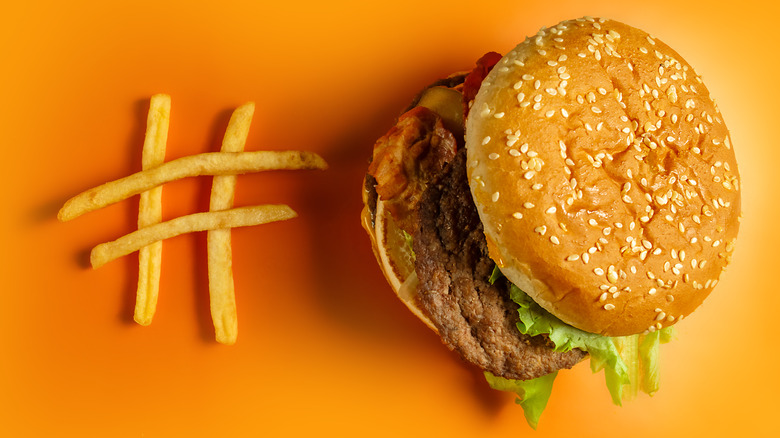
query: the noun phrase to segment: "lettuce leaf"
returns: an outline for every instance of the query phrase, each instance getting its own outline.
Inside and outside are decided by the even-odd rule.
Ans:
[[[404,238],[405,244],[412,259],[412,261],[416,260],[416,255],[414,252],[413,240],[413,236],[406,231],[402,229],[401,229]]]
[[[519,305],[519,321],[516,326],[522,333],[532,336],[546,334],[555,346],[555,351],[565,352],[577,347],[589,353],[591,370],[595,373],[604,369],[605,382],[614,404],[621,406],[623,401],[633,399],[640,390],[652,396],[659,389],[660,344],[668,342],[674,337],[673,326],[646,334],[621,337],[609,337],[583,331],[567,324],[545,310],[515,285],[510,284],[510,298]],[[500,378],[492,375],[487,378],[491,387],[514,392],[520,396],[518,403],[523,407],[526,418],[532,427],[536,428],[541,412],[546,405],[556,373],[527,381],[518,381]],[[500,271],[496,268],[491,276],[491,283],[501,277]]]
[[[518,328],[522,333],[533,336],[546,333],[555,346],[555,351],[563,352],[578,348],[588,352],[591,357],[591,369],[594,373],[604,369],[606,382],[614,404],[621,405],[623,386],[630,382],[628,368],[621,356],[612,338],[583,331],[565,323],[545,310],[535,302],[515,285],[510,286],[510,298],[519,305],[518,309],[520,320],[517,324]]]
[[[513,392],[517,394],[519,398],[515,400],[523,409],[526,420],[533,429],[537,428],[540,417],[546,406],[552,391],[553,382],[557,375],[557,371],[534,379],[524,381],[508,379],[497,376],[485,371],[485,377],[491,388],[498,390]]]
[[[621,406],[623,400],[631,400],[641,390],[652,396],[659,388],[660,344],[668,342],[674,335],[673,327],[668,327],[648,334],[619,337],[610,337],[586,332],[568,325],[542,308],[514,284],[510,286],[510,298],[520,306],[519,310],[520,322],[516,325],[522,333],[532,335],[547,334],[555,346],[555,351],[568,351],[576,347],[590,353],[591,369],[594,373],[604,369],[606,384],[614,404]]]

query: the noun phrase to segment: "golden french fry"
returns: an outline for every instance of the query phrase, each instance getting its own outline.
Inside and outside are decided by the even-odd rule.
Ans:
[[[187,233],[225,228],[231,228],[257,225],[289,219],[297,216],[296,212],[286,205],[262,205],[258,206],[235,208],[222,211],[197,213],[180,217],[135,231],[119,238],[114,241],[97,245],[92,250],[90,259],[93,268],[97,268],[112,260],[139,250],[142,247],[157,241],[163,240]]]
[[[208,230],[207,237],[208,269],[210,305],[212,319],[215,329],[216,341],[225,344],[235,344],[237,337],[237,316],[232,268],[231,229]],[[244,148],[254,112],[254,103],[249,103],[235,110],[232,115],[224,136],[221,152],[241,152]],[[236,175],[214,176],[210,200],[210,211],[219,211],[232,208],[236,182]]]
[[[162,241],[158,241],[139,249],[139,273],[134,314],[134,320],[141,325],[150,325],[156,308],[158,296],[161,269]],[[163,163],[165,154],[170,115],[171,97],[164,94],[158,94],[151,97],[147,120],[147,125],[142,154],[142,165],[143,169],[153,168]],[[140,194],[138,224],[139,229],[161,222],[162,217],[162,206],[161,202],[162,186],[158,186]]]
[[[327,163],[317,154],[304,151],[253,151],[251,152],[217,152],[205,153],[184,157],[164,163],[152,169],[144,170],[120,179],[109,182],[81,193],[67,201],[58,214],[58,220],[68,221],[88,212],[93,211],[128,198],[158,186],[181,178],[206,175],[231,175],[273,170],[327,169]]]

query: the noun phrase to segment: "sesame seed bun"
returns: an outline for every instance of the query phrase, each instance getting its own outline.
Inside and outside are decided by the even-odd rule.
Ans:
[[[531,37],[505,56],[488,75],[474,101],[466,123],[469,183],[486,233],[490,254],[506,277],[562,321],[588,332],[617,336],[653,331],[676,323],[695,310],[714,288],[733,251],[740,214],[740,181],[735,156],[723,118],[698,75],[676,51],[641,30],[614,21],[590,18],[562,22]]]

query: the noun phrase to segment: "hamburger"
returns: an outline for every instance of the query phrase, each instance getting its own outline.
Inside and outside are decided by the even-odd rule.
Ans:
[[[721,113],[698,74],[676,51],[648,33],[617,21],[586,17],[544,28],[506,54],[488,53],[470,71],[455,73],[426,87],[398,118],[395,125],[376,142],[364,181],[362,222],[383,272],[396,295],[462,359],[482,370],[493,388],[515,391],[533,427],[544,408],[556,373],[589,358],[594,372],[602,369],[615,404],[641,390],[653,394],[658,387],[658,346],[672,337],[672,327],[690,315],[712,291],[731,258],[738,232],[740,212],[740,180],[733,147]]]

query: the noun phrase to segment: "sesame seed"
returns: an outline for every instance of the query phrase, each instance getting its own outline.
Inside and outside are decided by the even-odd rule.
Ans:
[[[555,236],[551,236],[550,239],[551,242],[556,245],[560,244],[560,243],[559,239]]]
[[[547,230],[547,226],[543,225],[535,228],[534,227],[534,232],[535,232],[541,235],[545,235]]]
[[[649,295],[654,295],[656,292],[657,291],[656,288],[650,288],[648,292]]]
[[[595,268],[593,272],[600,276],[603,275],[604,275],[605,271],[601,268]]]
[[[524,173],[524,177],[527,181],[528,180],[532,179],[535,175],[535,171],[534,170],[530,170]]]
[[[488,158],[492,160],[495,160],[499,158],[499,154],[497,153],[493,153],[489,154]],[[483,143],[484,145],[484,142]]]
[[[565,259],[568,261],[574,261],[579,260],[580,256],[578,254],[574,254],[569,256]]]
[[[533,203],[529,202],[525,202],[523,205],[524,207],[529,209],[534,207],[535,205]]]
[[[603,308],[606,310],[613,310],[615,308],[614,304],[610,303],[606,304],[605,304]]]
[[[487,144],[491,141],[491,137],[490,136],[486,136],[482,141],[482,145],[486,145]]]
[[[587,252],[582,254],[582,259],[585,264],[587,264],[589,262],[589,258],[590,258],[589,254]]]
[[[492,200],[493,202],[497,202],[500,196],[499,192],[494,192],[492,195]]]
[[[543,184],[539,183],[536,183],[532,185],[532,189],[535,190],[541,190],[539,189],[543,188]]]

